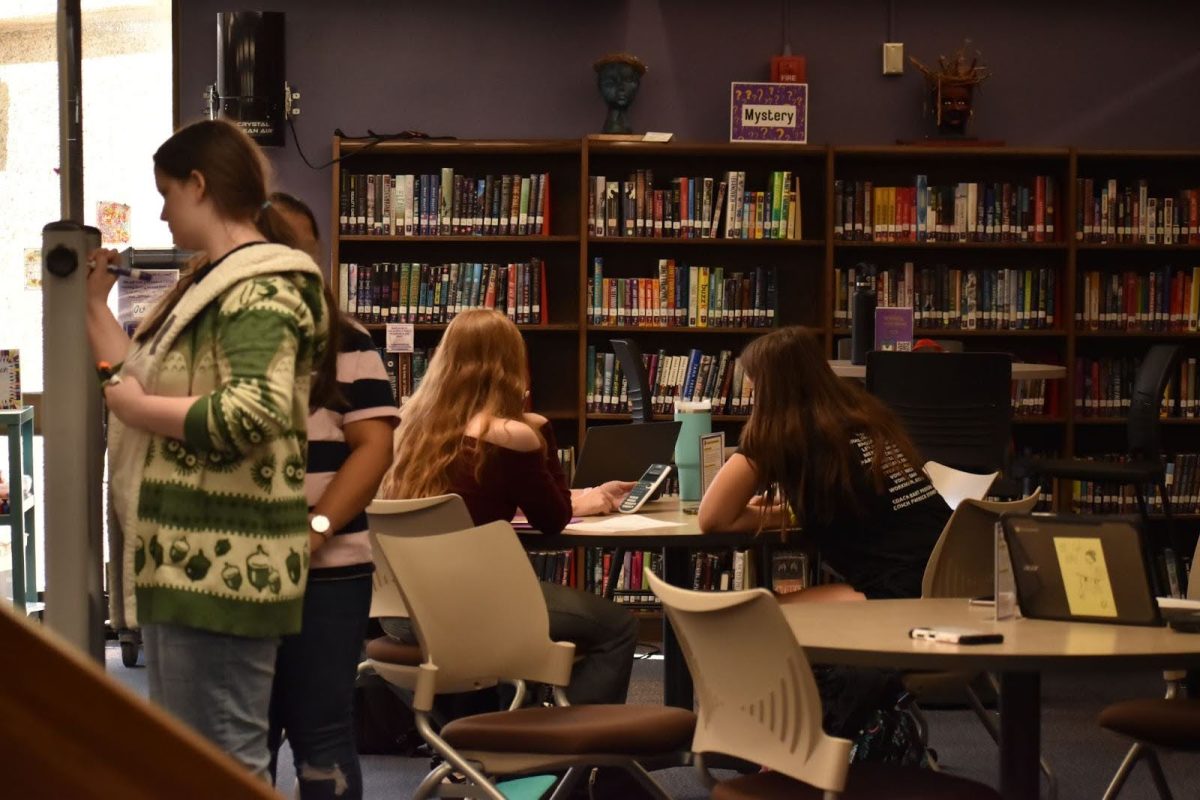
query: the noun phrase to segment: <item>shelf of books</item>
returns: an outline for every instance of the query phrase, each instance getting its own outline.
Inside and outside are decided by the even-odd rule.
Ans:
[[[1200,348],[1200,152],[1091,151],[1070,149],[870,147],[618,142],[604,140],[364,142],[335,138],[332,208],[334,289],[342,308],[355,312],[382,344],[386,322],[412,322],[418,352],[389,356],[401,398],[411,393],[444,325],[462,309],[484,305],[511,315],[530,342],[533,407],[553,418],[562,445],[577,445],[586,427],[629,419],[623,376],[608,340],[634,338],[645,356],[655,414],[668,415],[676,398],[713,400],[715,425],[736,436],[753,400],[736,358],[746,343],[782,324],[804,324],[823,334],[831,357],[849,333],[852,290],[862,275],[874,281],[880,306],[913,306],[915,336],[959,342],[965,350],[1002,350],[1023,361],[1066,364],[1067,379],[1013,382],[1016,452],[1049,455],[1103,455],[1124,451],[1123,407],[1138,359],[1154,340],[1179,341],[1186,355],[1164,411],[1173,456],[1200,452],[1195,362]],[[1058,491],[1060,508],[1070,507],[1071,492]]]

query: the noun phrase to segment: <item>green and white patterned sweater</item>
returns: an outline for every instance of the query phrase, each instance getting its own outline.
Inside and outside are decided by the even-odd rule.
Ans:
[[[307,255],[278,244],[256,244],[233,251],[183,294],[156,336],[134,345],[121,370],[138,378],[150,395],[200,396],[187,413],[183,441],[125,426],[110,415],[109,442],[112,501],[123,537],[124,624],[171,623],[227,634],[257,637],[286,635],[299,631],[309,558],[304,483],[309,388],[313,366],[326,341],[328,325],[319,269]]]

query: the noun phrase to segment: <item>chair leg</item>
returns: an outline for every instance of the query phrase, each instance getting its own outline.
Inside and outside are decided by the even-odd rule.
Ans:
[[[590,775],[592,769],[585,767],[570,767],[551,795],[550,800],[565,800],[570,797],[578,783],[586,776]]]
[[[1173,796],[1169,788],[1156,751],[1151,748],[1147,748],[1144,757],[1152,778],[1161,800],[1173,800]]]
[[[924,752],[930,768],[934,771],[941,771],[937,758],[936,752],[929,745],[929,734],[930,726],[927,718],[915,700],[908,705],[908,710],[912,715],[918,726],[918,732]]]
[[[490,800],[506,800],[503,794],[473,765],[464,758],[433,731],[426,713],[418,712],[415,716],[415,721],[418,731],[422,737],[435,751],[439,753],[452,768],[467,778],[479,791],[482,795]]]
[[[1145,754],[1145,746],[1138,741],[1130,748],[1110,783],[1103,796],[1103,800],[1114,800],[1117,796],[1137,762]]]
[[[654,797],[658,800],[671,800],[671,795],[665,792],[649,773],[645,769],[641,764],[635,761],[630,761],[625,768],[637,781],[640,785],[644,788]]]
[[[413,800],[423,800],[432,795],[435,789],[440,785],[442,780],[451,772],[451,765],[447,762],[443,761],[428,774],[414,792]]]

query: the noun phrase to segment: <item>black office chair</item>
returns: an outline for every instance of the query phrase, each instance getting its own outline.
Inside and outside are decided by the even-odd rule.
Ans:
[[[873,351],[867,357],[866,388],[896,413],[922,457],[967,472],[986,473],[1004,469],[1007,464],[1012,428],[1011,383],[1011,357],[1004,353],[912,353]]]
[[[1167,384],[1177,368],[1181,355],[1181,347],[1175,344],[1156,344],[1150,348],[1137,371],[1126,425],[1127,435],[1128,461],[1118,463],[1070,459],[1034,461],[1028,466],[1041,480],[1059,478],[1133,487],[1145,530],[1153,532],[1145,492],[1145,486],[1155,486],[1162,502],[1167,532],[1167,541],[1173,549],[1175,570],[1181,591],[1186,591],[1186,572],[1179,557],[1182,551],[1175,538],[1161,440],[1160,409]],[[1153,573],[1160,584],[1155,589],[1161,594],[1169,594],[1168,578],[1157,569]]]
[[[632,421],[636,423],[652,422],[654,415],[648,374],[641,351],[634,341],[627,339],[611,339],[610,342],[627,380],[627,395],[630,402]],[[618,546],[614,548],[610,571],[602,593],[606,599],[613,599],[625,553],[626,548]]]

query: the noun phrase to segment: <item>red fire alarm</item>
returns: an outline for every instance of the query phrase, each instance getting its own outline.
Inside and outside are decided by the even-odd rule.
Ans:
[[[771,82],[788,82],[807,83],[806,60],[805,56],[785,55],[771,57]]]

